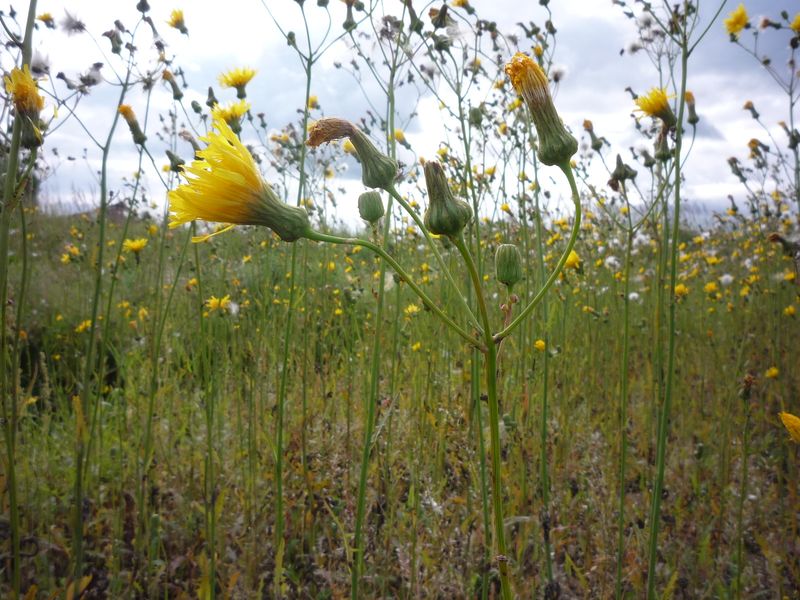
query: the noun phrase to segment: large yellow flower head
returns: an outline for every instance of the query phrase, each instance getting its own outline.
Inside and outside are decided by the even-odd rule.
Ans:
[[[10,94],[15,107],[18,113],[26,116],[32,119],[38,118],[38,114],[44,106],[44,99],[39,94],[37,85],[30,72],[29,66],[25,64],[22,69],[15,67],[4,79],[6,92]]]
[[[676,122],[676,118],[669,103],[669,97],[664,88],[657,88],[653,87],[648,93],[643,96],[639,96],[635,101],[639,111],[644,113],[649,116],[660,119],[668,126],[674,126]]]
[[[310,228],[307,212],[302,207],[291,207],[280,201],[270,186],[262,178],[251,154],[222,118],[215,117],[213,121],[213,131],[203,139],[209,146],[197,153],[198,159],[184,169],[187,181],[168,194],[170,206],[170,227],[173,228],[197,219],[219,223],[261,225],[269,227],[285,241],[294,241],[306,235]]]
[[[800,443],[800,418],[792,414],[785,412],[781,412],[779,415],[782,422],[788,431],[792,439],[796,442]]]
[[[738,34],[749,24],[749,18],[747,12],[743,3],[740,3],[738,7],[733,11],[729,15],[723,22],[727,31],[734,39],[738,38]]]
[[[255,69],[245,68],[236,68],[219,75],[218,80],[221,86],[227,88],[235,88],[237,91],[237,97],[241,99],[246,98],[246,93],[245,89],[247,84],[252,80],[256,73]]]
[[[539,137],[539,147],[538,154],[541,161],[548,165],[566,164],[577,151],[577,141],[565,128],[554,106],[550,92],[547,76],[538,64],[525,54],[518,51],[505,66],[505,72],[509,77],[516,92],[525,100]]]

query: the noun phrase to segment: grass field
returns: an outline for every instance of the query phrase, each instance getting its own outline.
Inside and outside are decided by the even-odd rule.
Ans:
[[[626,108],[648,151],[617,149],[586,121],[583,131],[566,131],[547,89],[557,32],[546,27],[503,38],[447,37],[445,16],[471,31],[492,32],[465,1],[454,1],[448,13],[374,3],[302,8],[342,16],[326,40],[350,49],[354,62],[385,91],[357,127],[326,119],[310,86],[320,55],[298,35],[293,47],[307,75],[306,101],[293,123],[270,128],[249,103],[190,107],[179,58],[153,60],[144,7],[137,27],[115,33],[142,53],[121,46],[113,131],[95,133],[101,158],[96,208],[72,215],[50,209],[37,199],[38,184],[51,174],[44,159],[52,126],[35,97],[80,121],[83,93],[7,68],[4,119],[10,126],[2,141],[5,192],[0,228],[4,442],[0,480],[0,596],[26,598],[774,598],[800,598],[798,428],[787,414],[800,414],[798,237],[800,193],[796,104],[782,117],[788,137],[731,150],[730,167],[743,186],[727,211],[699,224],[682,219],[683,170],[696,134],[694,99],[686,90],[692,44],[703,35],[731,35],[733,54],[748,49],[741,10],[702,22],[690,2],[652,11],[642,48],[653,56],[654,80],[673,83],[641,94]],[[427,94],[442,94],[450,137],[430,161],[409,160],[393,92],[408,75],[424,76],[423,57],[452,57],[435,62]],[[380,193],[387,215],[354,228],[342,217],[344,164]],[[18,29],[20,45],[2,50],[15,65],[31,64],[31,40],[48,34],[48,19],[32,3],[29,21],[3,16],[8,32]],[[107,180],[113,132],[128,129],[139,161],[125,182]],[[134,89],[173,97],[173,105],[157,124],[125,101]],[[774,35],[800,40],[800,17],[774,15]],[[157,26],[166,39],[191,26],[188,10]],[[231,71],[227,83],[245,97],[250,73]],[[513,269],[495,257],[503,244],[514,244]],[[790,69],[785,97],[798,99],[798,78]],[[365,49],[375,42],[387,60],[373,61]],[[220,235],[206,221],[241,225]],[[261,188],[262,176],[274,186],[275,199]],[[169,192],[169,207],[148,204]],[[550,14],[545,1],[535,15],[544,22]]]

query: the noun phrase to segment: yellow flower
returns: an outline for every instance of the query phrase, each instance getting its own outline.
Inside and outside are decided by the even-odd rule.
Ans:
[[[566,268],[578,269],[580,267],[580,263],[581,259],[575,250],[571,250],[569,254],[565,263]]]
[[[509,77],[516,92],[525,100],[539,137],[538,156],[543,163],[550,166],[568,162],[571,156],[577,152],[577,140],[566,130],[554,106],[549,88],[547,76],[539,65],[525,53],[517,52],[505,66],[505,72]]]
[[[796,314],[796,309],[794,305],[790,305],[786,307],[785,307],[783,311],[783,315],[791,317]]]
[[[148,226],[148,233],[151,237],[155,237],[157,234],[159,230],[158,225],[157,225],[153,223]]]
[[[682,298],[689,294],[689,289],[684,283],[680,283],[675,285],[674,292],[676,298]]]
[[[403,130],[398,128],[394,130],[394,137],[397,142],[401,144],[405,144],[406,142],[406,138]]]
[[[206,300],[205,305],[209,312],[217,310],[223,311],[223,312],[228,310],[231,302],[229,295],[226,295],[221,298],[218,298],[212,295],[209,299]]]
[[[717,292],[719,288],[718,289],[718,285],[716,282],[712,281],[713,282],[708,282],[703,288],[705,293],[708,294],[712,294]]]
[[[44,107],[44,99],[39,94],[37,85],[30,72],[28,65],[24,65],[23,69],[13,68],[10,74],[4,77],[6,92],[11,95],[14,105],[18,113],[32,119],[38,118],[39,111]]]
[[[184,34],[188,33],[185,23],[183,10],[178,9],[173,9],[170,15],[170,19],[166,22],[169,26],[178,30]]]
[[[293,241],[304,236],[310,227],[307,211],[300,207],[291,207],[280,201],[270,186],[261,177],[253,157],[223,119],[215,118],[213,124],[214,131],[202,140],[208,143],[207,148],[196,153],[199,158],[183,169],[188,182],[168,193],[170,208],[170,229],[197,219],[222,223],[263,225],[271,228],[285,241]]]
[[[241,99],[246,97],[245,87],[252,79],[256,73],[255,69],[245,68],[236,68],[219,75],[218,80],[221,86],[225,88],[235,88],[237,91],[237,97]]]
[[[778,368],[773,366],[768,369],[765,373],[765,377],[770,379],[774,379],[778,377],[779,373],[779,369]]]
[[[82,333],[86,331],[90,328],[92,324],[91,320],[86,320],[82,321],[75,329],[75,333]]]
[[[238,124],[239,119],[245,115],[250,109],[250,104],[244,100],[230,103],[224,106],[217,103],[212,109],[212,119],[216,120],[221,119],[225,121],[230,126],[234,121]]]
[[[345,153],[353,155],[357,155],[356,150],[354,146],[350,140],[349,141],[349,138],[343,142],[342,147]]]
[[[53,17],[51,13],[46,12],[37,16],[36,19],[42,22],[47,28],[54,29],[55,27],[55,22]]]
[[[785,427],[794,441],[800,443],[800,418],[792,414],[785,412],[780,412],[779,415],[782,422]]]
[[[796,278],[796,273],[793,271],[785,271],[783,277],[784,281],[791,282],[795,280]]]
[[[415,352],[419,351],[421,348],[421,342],[415,342],[411,347],[412,351]]]
[[[410,317],[420,312],[420,310],[421,310],[419,306],[415,304],[409,304],[409,305],[405,307],[404,312],[405,315]]]
[[[644,113],[649,116],[661,119],[666,125],[671,126],[675,124],[676,119],[669,103],[669,97],[664,88],[657,88],[653,87],[648,93],[643,96],[639,96],[635,101],[639,111]]]
[[[727,31],[731,36],[738,37],[738,35],[749,23],[749,18],[743,3],[740,3],[738,7],[733,11],[729,15],[723,22]]]
[[[535,349],[539,351],[543,351],[546,349],[546,345],[545,341],[541,339],[537,339],[534,343],[534,345]]]
[[[797,13],[793,19],[793,20],[789,26],[791,30],[795,32],[796,34],[800,35],[800,13]]]
[[[123,249],[128,252],[132,252],[137,255],[144,249],[148,242],[147,238],[140,238],[136,239],[127,239],[123,241]]]
[[[501,203],[500,210],[502,211],[510,214],[511,213],[511,209],[509,204],[507,203],[503,203],[502,205]]]
[[[319,106],[318,97],[315,95],[310,95],[308,99],[307,106],[308,109],[310,110],[319,108],[320,104]]]

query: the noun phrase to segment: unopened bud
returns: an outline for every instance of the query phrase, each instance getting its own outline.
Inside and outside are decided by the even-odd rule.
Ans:
[[[181,171],[185,162],[182,158],[169,150],[166,150],[166,154],[170,162],[170,171],[177,172]]]
[[[502,244],[497,249],[495,257],[495,262],[496,276],[498,281],[506,286],[510,289],[523,278],[522,267],[522,260],[521,255],[517,247],[512,244]]]
[[[309,135],[307,143],[310,147],[316,147],[322,144],[347,137],[357,152],[362,168],[362,181],[366,187],[387,189],[392,186],[397,172],[397,162],[379,151],[362,131],[350,122],[340,118],[324,118],[314,123],[309,130]]]
[[[372,225],[378,222],[385,213],[383,203],[379,192],[375,191],[368,191],[361,194],[358,199],[358,208],[360,217]]]
[[[552,100],[546,75],[536,62],[523,53],[518,52],[504,68],[510,78],[513,86],[525,101],[535,125],[539,139],[538,155],[541,162],[547,165],[567,164],[570,159],[577,151],[578,145],[576,139],[567,131],[558,114]]]
[[[472,209],[467,203],[454,197],[441,165],[436,161],[427,161],[424,166],[424,172],[429,199],[429,203],[424,216],[424,224],[431,233],[451,237],[457,236],[469,222],[472,216]]]
[[[483,118],[483,112],[480,107],[472,107],[469,112],[469,124],[477,129],[481,126]]]
[[[162,74],[162,79],[170,85],[172,93],[173,99],[177,101],[181,100],[183,97],[183,93],[180,88],[172,72],[167,69],[166,68]]]
[[[143,145],[147,139],[140,126],[133,110],[129,105],[121,104],[118,109],[119,114],[124,118],[129,128],[133,138],[134,143],[138,145]]]
[[[695,103],[695,97],[691,91],[687,91],[685,94],[685,99],[688,112],[688,117],[687,119],[688,123],[694,126],[699,122],[699,116],[697,115]]]

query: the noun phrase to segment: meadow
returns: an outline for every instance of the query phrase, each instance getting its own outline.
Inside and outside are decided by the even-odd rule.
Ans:
[[[647,53],[653,65],[652,89],[637,90],[622,110],[642,143],[622,148],[586,120],[581,131],[565,128],[552,96],[559,35],[548,1],[541,0],[514,31],[499,31],[487,7],[461,0],[446,3],[302,0],[288,4],[302,23],[326,18],[331,26],[317,39],[309,29],[288,31],[275,4],[263,1],[259,18],[288,44],[305,76],[305,100],[290,123],[271,123],[247,91],[259,65],[239,65],[214,80],[195,80],[168,43],[193,31],[189,5],[158,22],[146,1],[104,33],[88,30],[78,17],[38,12],[35,1],[3,13],[2,210],[0,217],[2,456],[0,479],[0,596],[11,598],[756,598],[800,598],[799,476],[800,408],[800,163],[798,130],[800,15],[777,12],[759,24],[741,4],[615,2],[614,10],[638,28],[636,52]],[[702,112],[686,83],[704,36],[730,37],[730,54],[769,69],[785,113],[763,117],[744,94],[740,101],[765,133],[719,159],[742,184],[727,208],[700,221],[685,218],[685,175]],[[57,209],[41,201],[40,188],[58,176],[50,141],[64,120],[80,123],[99,166],[85,211]],[[314,95],[314,74],[326,53],[345,49],[352,59],[340,68],[376,94],[354,124],[325,112],[324,98]],[[33,55],[34,40],[59,28],[94,38],[106,70],[70,80]],[[403,130],[413,126],[414,109],[395,101],[409,91],[438,100],[448,136],[425,161]],[[116,92],[111,129],[97,131],[86,99],[106,86]],[[792,60],[764,61],[757,47],[759,36],[781,36]],[[121,138],[136,158],[124,180],[108,175]],[[154,96],[171,99],[169,111],[150,111]],[[357,205],[361,219],[342,218],[342,211]]]

